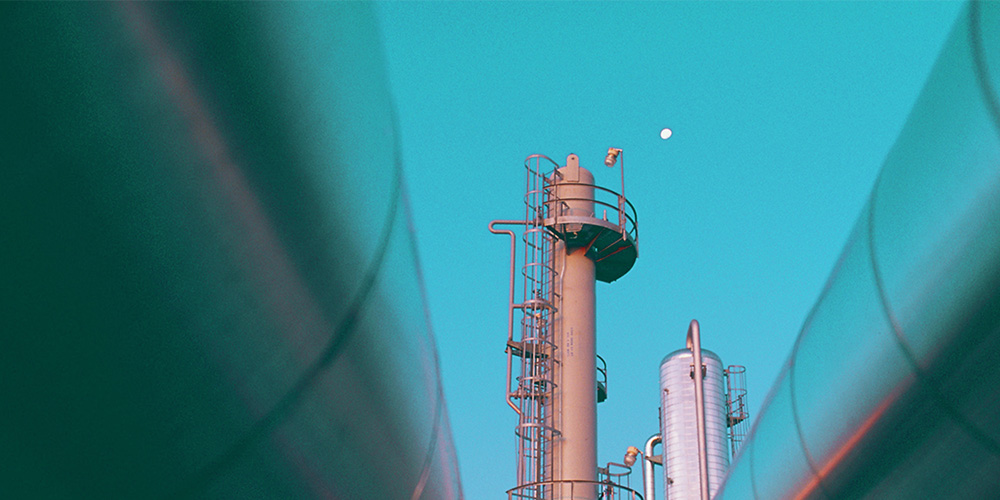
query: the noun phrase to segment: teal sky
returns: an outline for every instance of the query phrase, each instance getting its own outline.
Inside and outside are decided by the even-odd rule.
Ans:
[[[885,156],[899,132],[962,5],[954,2],[718,3],[713,2],[571,3],[389,2],[377,6],[391,88],[398,109],[404,164],[466,498],[500,498],[515,482],[515,415],[504,402],[508,239],[487,232],[489,220],[523,217],[524,156],[541,152],[560,162],[575,152],[603,186],[618,190],[620,171],[602,166],[608,146],[624,148],[626,195],[639,211],[639,259],[631,272],[614,284],[598,284],[598,351],[609,363],[609,399],[599,406],[599,461],[620,461],[627,445],[641,446],[657,430],[659,360],[682,345],[691,318],[701,321],[704,346],[720,355],[725,363],[746,365],[752,418],[756,415],[847,238]],[[664,126],[675,131],[669,141],[658,138]],[[641,489],[641,472],[636,468],[631,485]]]

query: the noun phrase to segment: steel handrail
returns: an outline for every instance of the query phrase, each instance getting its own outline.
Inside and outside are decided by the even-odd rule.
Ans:
[[[601,221],[611,223],[612,227],[616,227],[622,234],[622,240],[625,240],[626,233],[631,238],[633,242],[637,243],[638,239],[638,229],[632,217],[625,215],[624,220],[619,220],[617,225],[605,219],[599,219],[593,216],[568,216],[564,215],[561,217],[557,215],[550,218],[554,224],[568,223],[559,219],[566,218],[578,217],[578,219],[570,221],[578,223],[586,223],[586,221],[581,219],[589,219],[597,221]],[[592,200],[584,198],[565,198],[558,201],[589,201],[596,204],[614,208],[613,206],[596,200]],[[624,224],[628,222],[632,224]]]
[[[633,204],[625,197],[619,193],[599,185],[590,183],[574,182],[570,183],[566,183],[576,186],[592,187],[596,190],[604,192],[612,195],[617,199],[622,199],[626,205],[630,208],[633,215],[637,213]],[[549,190],[559,186],[558,184],[550,184],[544,189]]]
[[[643,495],[629,487],[612,482],[608,482],[595,480],[547,480],[523,484],[506,491],[509,500],[516,498],[526,499],[527,498],[532,498],[518,491],[521,490],[541,487],[544,486],[552,486],[566,484],[570,485],[570,498],[575,497],[575,486],[578,484],[585,486],[589,485],[596,488],[603,487],[612,487],[613,489],[622,490],[628,494],[629,500],[644,500]]]
[[[607,380],[607,366],[606,362],[602,356],[596,354],[596,358],[600,363],[600,365],[596,367],[596,371],[603,376],[603,380],[605,388],[605,392],[606,394],[608,389]],[[602,382],[599,379],[598,382]]]
[[[575,186],[591,187],[597,191],[607,193],[614,196],[619,204],[617,206],[605,201],[599,199],[596,195],[592,198],[580,197],[559,197],[553,192],[559,184],[551,184],[547,187],[549,198],[547,203],[554,203],[570,201],[580,201],[591,202],[611,209],[618,213],[619,217],[619,227],[631,235],[634,241],[638,243],[638,233],[637,212],[633,204],[626,198],[620,194],[612,190],[590,183],[571,183]],[[552,219],[558,221],[559,215],[554,213]],[[631,223],[630,229],[625,222]],[[627,205],[628,210],[624,210]]]
[[[591,201],[613,209],[619,214],[619,228],[631,235],[634,241],[638,243],[638,233],[637,212],[633,204],[622,194],[595,184],[575,182],[571,184],[591,187],[600,191],[614,195],[618,204],[617,206],[595,199],[572,199],[568,198],[558,199],[553,199],[549,201]],[[549,180],[548,176],[542,173],[541,165],[539,161],[534,162],[540,167],[536,170],[531,168],[532,160],[547,160],[553,167],[553,174],[557,174],[560,167],[558,163],[547,156],[540,154],[532,154],[525,158],[524,163],[525,168],[531,173],[542,178],[548,185],[540,190],[529,190],[525,196],[526,203],[530,195],[537,195],[541,194],[552,195],[551,191],[558,183]],[[626,220],[631,222],[632,230],[626,230]],[[623,180],[623,191],[624,189],[624,178]],[[625,210],[627,205],[629,211]]]
[[[616,212],[621,214],[619,206],[600,200],[595,197],[594,198],[578,197],[561,197],[557,198],[553,198],[548,202],[582,201],[595,203],[595,204],[610,208]],[[634,228],[635,226],[635,214],[631,215],[625,213],[624,215],[626,220],[631,223]],[[593,217],[596,218],[596,212]]]

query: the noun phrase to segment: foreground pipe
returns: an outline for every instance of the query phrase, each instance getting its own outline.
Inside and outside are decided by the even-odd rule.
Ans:
[[[784,368],[723,486],[721,498],[1000,498],[1000,387],[995,382],[995,367],[1000,365],[1000,107],[996,85],[1000,77],[1000,3],[973,3],[960,15],[900,135],[886,159],[870,197],[822,293],[805,322]]]
[[[358,3],[234,4],[124,3],[0,4],[0,53],[10,70],[0,72],[0,141],[2,236],[4,362],[0,363],[0,391],[6,402],[0,416],[0,488],[5,498],[461,498],[457,467],[408,216],[394,116],[372,6]]]

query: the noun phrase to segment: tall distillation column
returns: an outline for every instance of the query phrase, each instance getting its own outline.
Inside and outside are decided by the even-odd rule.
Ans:
[[[596,364],[595,281],[613,282],[631,269],[637,257],[637,231],[635,210],[623,195],[595,185],[593,174],[580,166],[577,155],[568,155],[564,167],[541,155],[532,155],[524,162],[528,173],[525,221],[492,221],[491,232],[511,235],[511,295],[507,349],[509,373],[507,401],[519,416],[517,486],[507,492],[511,499],[593,500],[598,497],[596,438],[596,408],[599,390]],[[523,225],[524,262],[521,273],[524,284],[521,303],[514,303],[514,232],[493,228],[498,224]],[[521,311],[520,337],[515,339],[514,314]],[[612,149],[605,163],[613,167],[620,150]]]
[[[554,426],[562,434],[553,441],[552,452],[553,480],[596,480],[597,449],[596,442],[596,357],[595,300],[596,266],[591,242],[572,235],[582,231],[583,223],[562,223],[560,228],[565,236],[556,240],[553,254],[555,271],[554,288],[557,294],[555,303],[557,311],[554,317],[554,337],[557,365],[553,398]],[[559,218],[594,218],[594,179],[592,173],[580,167],[577,155],[570,155],[565,166],[557,170],[553,176],[548,214]],[[555,488],[563,493],[554,498],[589,498],[590,488],[582,488],[571,483]]]

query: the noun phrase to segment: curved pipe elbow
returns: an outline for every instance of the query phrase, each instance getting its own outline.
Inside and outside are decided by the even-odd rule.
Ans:
[[[650,459],[653,455],[655,446],[662,442],[662,435],[658,433],[650,437],[645,443],[643,453],[643,494],[645,500],[655,500],[655,487],[654,462]]]

